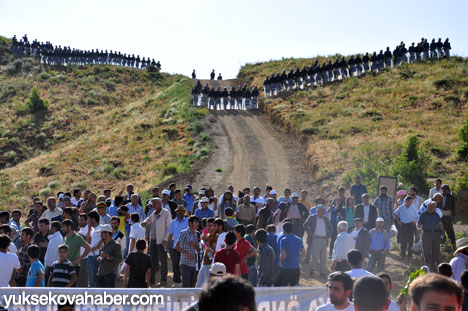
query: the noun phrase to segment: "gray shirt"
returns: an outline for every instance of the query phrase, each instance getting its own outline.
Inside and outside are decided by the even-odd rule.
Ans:
[[[441,221],[440,217],[436,212],[430,213],[426,211],[427,212],[424,212],[419,216],[418,225],[422,227],[423,230],[438,230],[440,229],[439,225]]]
[[[99,276],[103,276],[109,274],[115,274],[118,264],[122,261],[122,257],[121,246],[112,239],[110,241],[102,245],[100,252],[101,257],[103,253],[109,255],[109,257],[101,260],[99,264],[98,273]]]
[[[259,251],[258,266],[258,284],[265,285],[272,285],[274,280],[274,273],[276,257],[275,253],[272,247],[266,243],[259,247],[260,253]]]

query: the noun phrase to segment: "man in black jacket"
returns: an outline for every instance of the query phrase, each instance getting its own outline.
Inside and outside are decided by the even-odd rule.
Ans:
[[[359,250],[363,256],[364,260],[368,257],[369,253],[370,245],[370,236],[368,230],[365,230],[367,229],[363,227],[363,219],[361,218],[355,218],[354,221],[354,225],[355,225],[354,229],[351,233],[351,238],[352,236],[355,241],[355,249]]]
[[[255,109],[258,108],[258,100],[259,92],[256,85],[255,84],[251,94],[252,96],[252,104],[251,109]]]
[[[450,240],[452,245],[455,250],[456,248],[455,234],[454,231],[453,224],[455,221],[456,210],[455,207],[455,199],[451,192],[450,187],[446,184],[441,186],[443,198],[442,201],[438,204],[438,208],[442,211],[443,216],[442,218],[442,222],[445,232],[447,235]]]
[[[361,195],[363,203],[360,204],[356,206],[355,211],[355,217],[363,220],[363,227],[369,230],[373,228],[375,228],[375,223],[377,216],[377,211],[376,207],[369,203],[369,194],[365,193]]]
[[[444,43],[443,42],[444,53],[444,57],[450,57],[450,54],[451,46],[448,38],[447,37]]]

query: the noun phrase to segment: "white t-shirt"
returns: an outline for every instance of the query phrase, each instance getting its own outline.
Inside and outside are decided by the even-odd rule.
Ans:
[[[81,235],[86,236],[88,232],[90,226],[88,224],[84,227],[80,228],[79,232]],[[80,257],[85,252],[85,248],[81,247],[80,250]],[[84,259],[88,258],[89,255],[88,255],[83,258]]]
[[[336,309],[333,304],[329,303],[318,307],[317,310],[318,311],[354,311],[354,307],[353,303],[349,302],[351,303],[346,308],[342,309]]]
[[[9,248],[8,248],[10,253],[16,254],[17,252],[17,248],[13,242],[10,242]]]
[[[368,206],[363,206],[364,216],[363,222],[366,223],[368,222],[369,217],[370,205],[366,205]]]
[[[346,273],[352,277],[353,279],[357,279],[364,276],[375,276],[375,275],[371,273],[364,269],[358,268],[360,269],[354,269],[344,272]]]
[[[145,239],[145,229],[139,224],[141,223],[136,223],[131,226],[130,231],[129,238],[131,239],[135,239],[135,243],[138,239]],[[136,252],[136,244],[134,248],[132,251],[132,252]]]
[[[0,287],[9,287],[9,282],[10,282],[13,271],[13,269],[18,269],[21,267],[18,258],[16,254],[10,253],[6,253],[0,252],[0,262],[2,267],[0,270]]]
[[[217,251],[221,249],[226,245],[225,241],[225,237],[227,233],[225,232],[223,232],[218,236],[217,241],[216,247],[215,251]]]
[[[91,244],[91,249],[97,246],[101,240],[101,232],[97,232],[101,229],[101,225],[96,226],[98,227],[93,228],[93,230],[91,234],[91,241],[90,246]],[[89,255],[92,256],[99,256],[100,249],[96,249],[93,253],[93,251],[90,251]]]

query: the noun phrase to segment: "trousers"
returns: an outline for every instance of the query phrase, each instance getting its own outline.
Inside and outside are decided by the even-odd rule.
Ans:
[[[296,286],[299,284],[300,274],[300,269],[293,269],[279,268],[279,272],[276,276],[274,283],[274,286]]]
[[[399,228],[401,248],[400,253],[401,257],[405,257],[411,253],[411,247],[413,246],[414,242],[414,236],[416,229],[416,225],[413,223],[402,223]]]
[[[443,216],[441,220],[442,220],[442,222],[445,232],[453,245],[455,245],[456,241],[455,240],[455,233],[454,231],[452,217],[450,216]]]
[[[370,250],[369,260],[368,264],[368,268],[367,270],[372,273],[376,264],[377,264],[377,272],[379,273],[383,271],[384,270],[386,254],[382,252],[385,250]]]
[[[439,265],[440,259],[440,231],[437,230],[433,231],[425,230],[422,234],[422,240],[423,258],[425,263],[430,267],[435,267]]]
[[[317,266],[319,261],[320,261],[319,273],[321,274],[325,274],[327,272],[326,269],[327,247],[328,241],[326,238],[315,237],[312,241],[312,252],[311,271],[313,271],[317,270]]]
[[[193,267],[186,265],[181,265],[180,267],[182,279],[182,287],[185,288],[191,288],[195,286],[196,280],[196,272],[195,267]]]
[[[149,252],[152,260],[151,275],[151,282],[153,283],[155,282],[156,268],[160,262],[160,269],[161,279],[160,277],[161,282],[167,281],[168,267],[167,258],[167,254],[162,244],[156,244],[156,240],[150,240]]]

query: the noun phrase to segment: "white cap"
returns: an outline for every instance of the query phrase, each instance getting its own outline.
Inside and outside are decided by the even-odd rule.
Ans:
[[[376,220],[376,222],[384,222],[384,219],[382,217],[378,217]]]
[[[226,274],[226,267],[223,263],[219,262],[216,262],[212,264],[210,271],[211,274],[217,276],[222,276]]]
[[[107,224],[103,224],[105,225],[102,225],[100,229],[96,232],[111,232],[112,234],[112,229],[111,225]]]
[[[63,193],[59,195],[58,198],[60,199],[64,199],[64,194]]]
[[[273,195],[277,195],[277,191],[275,190],[273,190],[269,192],[271,193],[269,194]]]
[[[165,188],[162,192],[163,195],[170,195],[170,191],[166,189]]]
[[[205,203],[206,201],[206,203],[210,201],[209,200],[207,197],[202,197],[200,200],[201,203]]]
[[[300,197],[298,193],[294,192],[295,193],[292,193],[291,197],[294,198],[299,198]]]
[[[199,194],[204,195],[205,195],[205,190],[201,190],[200,189]]]

